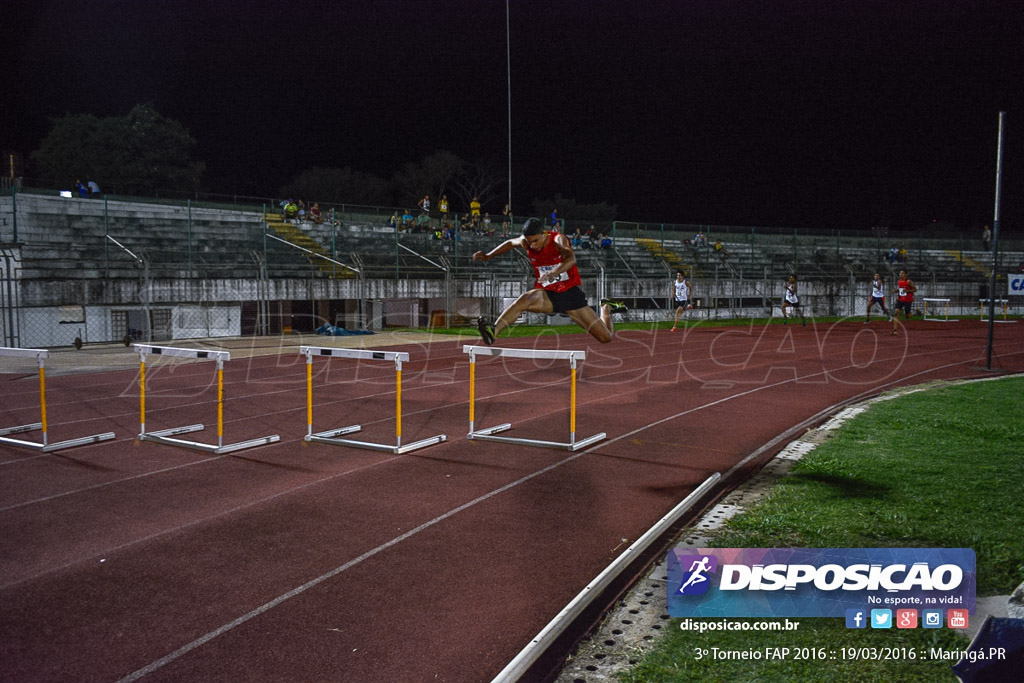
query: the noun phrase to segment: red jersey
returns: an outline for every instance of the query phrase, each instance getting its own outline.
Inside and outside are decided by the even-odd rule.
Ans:
[[[902,280],[898,280],[897,287],[898,301],[903,302],[913,302],[914,298],[914,295],[910,288],[910,279]]]
[[[534,251],[527,246],[526,251],[534,271],[535,281],[534,288],[541,288],[555,292],[563,292],[582,284],[578,270],[574,264],[569,270],[560,274],[555,281],[546,285],[541,285],[539,278],[544,274],[559,266],[564,261],[555,244],[555,238],[560,234],[556,231],[546,231],[548,236],[545,246],[540,251]]]

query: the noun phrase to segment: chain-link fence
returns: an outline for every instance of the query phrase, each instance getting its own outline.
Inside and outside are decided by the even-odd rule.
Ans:
[[[520,249],[486,263],[474,260],[474,252],[490,250],[513,234],[513,220],[408,212],[381,207],[323,206],[320,213],[290,214],[272,200],[214,201],[210,198],[68,198],[55,191],[12,188],[0,201],[0,328],[4,345],[49,347],[83,343],[324,331],[329,333],[400,326],[422,328],[469,324],[479,315],[494,316],[532,284],[529,264]],[[679,271],[692,281],[702,317],[769,316],[781,300],[783,283],[792,273],[798,275],[806,307],[816,315],[857,315],[866,302],[868,281],[876,271],[891,282],[900,269],[908,269],[925,296],[949,300],[956,315],[970,315],[988,294],[993,255],[980,242],[957,235],[889,234],[880,228],[862,233],[621,222],[578,230],[567,227],[591,303],[605,297],[624,298],[635,320],[670,319],[671,282]],[[1005,275],[1024,265],[1023,245],[1004,238],[996,265],[998,298],[1005,297]]]

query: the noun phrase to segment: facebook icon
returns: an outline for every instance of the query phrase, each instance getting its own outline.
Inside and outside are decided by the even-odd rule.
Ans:
[[[862,629],[867,627],[866,611],[862,609],[846,609],[846,628]]]

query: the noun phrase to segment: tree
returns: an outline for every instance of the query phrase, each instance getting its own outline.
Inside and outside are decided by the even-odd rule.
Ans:
[[[69,115],[53,120],[51,131],[31,157],[35,173],[47,178],[69,183],[74,179],[94,179],[110,191],[131,194],[157,194],[161,191],[198,191],[205,165],[190,158],[196,142],[180,122],[162,116],[150,105],[137,105],[125,116],[100,119],[92,115]]]
[[[494,208],[496,213],[497,205],[503,206],[505,202],[501,194],[506,182],[506,178],[493,164],[482,161],[477,161],[465,167],[462,172],[454,180],[456,194],[463,206],[468,207],[473,197],[477,197],[482,206]]]
[[[436,199],[449,192],[455,179],[459,177],[466,165],[464,161],[453,153],[441,150],[424,157],[419,163],[407,162],[394,176],[393,182],[397,193],[398,204],[416,203],[427,193]]]
[[[281,196],[320,202],[342,203],[369,206],[390,204],[392,199],[388,183],[382,178],[346,167],[341,169],[317,167],[302,172],[279,190]]]

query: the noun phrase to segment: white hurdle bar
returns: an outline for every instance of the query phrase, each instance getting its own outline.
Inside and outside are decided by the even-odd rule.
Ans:
[[[223,442],[223,365],[225,360],[231,360],[229,352],[168,347],[139,344],[133,345],[140,358],[140,430],[138,441],[150,441],[175,446],[189,448],[215,454],[223,454],[280,441],[280,435],[266,436],[226,445]],[[215,360],[217,365],[217,445],[173,438],[179,435],[203,430],[206,426],[202,423],[148,432],[146,430],[146,358],[149,355],[171,356],[204,360]]]
[[[48,442],[48,427],[45,386],[45,361],[48,357],[48,351],[43,349],[25,349],[5,347],[0,347],[0,357],[36,358],[38,365],[40,408],[41,418],[40,422],[12,427],[0,428],[0,444],[4,444],[44,452],[49,452],[114,439],[116,434],[109,432],[52,443]],[[42,444],[8,437],[8,435],[21,433],[40,430],[42,434]]]
[[[446,434],[441,434],[404,445],[402,443],[402,363],[409,361],[409,354],[405,352],[396,352],[325,347],[300,346],[299,351],[306,356],[307,402],[307,433],[304,441],[325,443],[388,452],[394,454],[403,454],[446,441]],[[396,416],[395,429],[396,443],[393,445],[338,438],[340,436],[360,431],[363,426],[355,425],[313,433],[313,398],[312,365],[314,356],[322,356],[330,358],[347,358],[360,360],[389,361],[394,362],[396,373]]]
[[[602,432],[578,441],[576,439],[576,396],[577,362],[585,359],[585,351],[570,351],[521,349],[465,345],[462,351],[469,355],[470,371],[469,428],[468,438],[532,446],[556,448],[576,451],[606,438],[606,433]],[[475,369],[477,356],[510,357],[516,358],[539,359],[568,360],[570,365],[570,433],[568,442],[558,442],[500,436],[494,435],[512,428],[511,422],[479,430],[475,429]]]
[[[957,322],[957,320],[949,318],[950,298],[928,298],[926,297],[921,299],[923,306],[923,311],[922,320],[942,322]],[[928,309],[929,303],[944,305],[944,318],[940,318],[935,314],[929,318]]]

